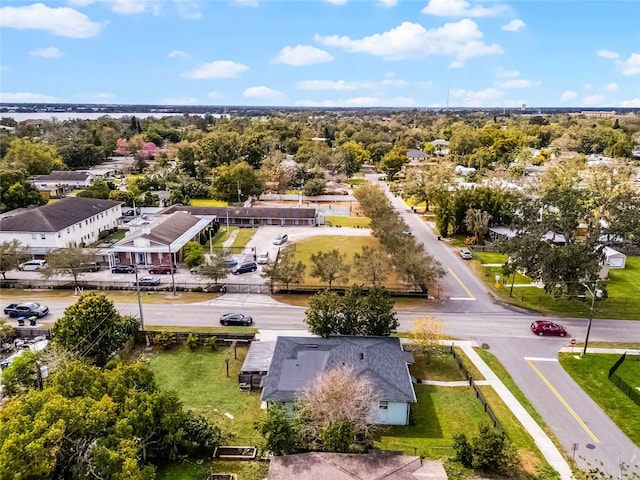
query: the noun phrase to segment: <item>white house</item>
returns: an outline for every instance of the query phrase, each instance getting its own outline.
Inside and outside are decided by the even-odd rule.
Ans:
[[[605,263],[611,268],[620,269],[624,269],[626,264],[626,255],[610,247],[606,246],[603,249],[603,254],[605,258]]]
[[[64,187],[65,190],[70,190],[90,187],[93,183],[94,179],[97,176],[88,170],[70,171],[58,171],[54,170],[48,175],[37,175],[32,178],[32,181],[38,190],[52,190],[58,187]]]
[[[410,404],[417,402],[408,366],[413,360],[413,355],[403,351],[399,337],[347,336],[331,336],[326,338],[310,337],[281,337],[277,338],[266,376],[262,380],[262,401],[267,402],[267,407],[274,402],[291,405],[317,375],[342,365],[350,366],[358,378],[363,377],[374,383],[380,399],[371,403],[370,411],[371,421],[378,424],[395,425],[409,425]]]
[[[121,202],[98,199],[75,197],[70,197],[39,207],[26,210],[22,209],[13,216],[10,212],[0,220],[0,242],[16,239],[26,246],[34,256],[42,256],[54,249],[66,247],[71,244],[84,245],[98,241],[100,231],[114,229],[118,224],[118,219],[122,216],[121,209]]]

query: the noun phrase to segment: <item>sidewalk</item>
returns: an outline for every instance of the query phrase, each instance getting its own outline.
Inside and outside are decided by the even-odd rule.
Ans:
[[[484,377],[488,384],[493,387],[496,392],[532,437],[537,446],[549,463],[559,474],[562,480],[571,480],[573,476],[569,465],[561,453],[542,429],[491,369],[482,359],[473,348],[473,342],[467,341],[455,341],[454,345],[461,348],[465,355],[469,358]],[[451,341],[446,343],[450,345]]]

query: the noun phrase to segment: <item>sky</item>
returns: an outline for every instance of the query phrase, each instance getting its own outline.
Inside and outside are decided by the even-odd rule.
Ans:
[[[85,103],[120,104],[345,107],[529,107],[640,107],[640,0],[524,1],[424,0],[62,0],[41,2],[2,0],[0,7],[0,102]]]

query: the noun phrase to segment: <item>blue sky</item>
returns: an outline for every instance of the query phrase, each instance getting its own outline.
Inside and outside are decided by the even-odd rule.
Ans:
[[[640,0],[577,1],[369,0],[201,0],[64,0],[39,2],[2,0],[0,12],[0,102],[28,102],[292,106],[489,107],[640,107]]]

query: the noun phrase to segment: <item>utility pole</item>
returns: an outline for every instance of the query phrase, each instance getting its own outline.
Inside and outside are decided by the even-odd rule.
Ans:
[[[172,254],[171,250],[171,246],[172,245],[168,244],[169,255],[170,263],[170,268],[172,283],[172,289],[174,297],[176,295],[176,291],[174,273],[174,267],[175,263]]]
[[[136,283],[137,297],[141,327],[141,330],[144,331],[144,326],[143,311],[141,302],[141,298],[140,287],[138,279],[138,270],[137,263],[134,259],[134,266]]]
[[[589,316],[587,329],[583,351],[581,356],[586,355],[589,337],[593,316],[594,305],[597,292],[597,286],[598,280],[596,280],[594,286],[593,292],[586,284],[582,284],[589,292],[591,295],[591,304],[589,312]]]
[[[241,204],[241,191],[239,181],[237,182],[237,186],[238,202],[240,206]]]

